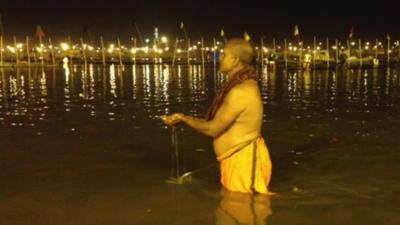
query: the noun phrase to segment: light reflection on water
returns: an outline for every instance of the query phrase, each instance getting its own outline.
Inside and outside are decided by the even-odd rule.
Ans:
[[[400,142],[397,137],[399,130],[400,81],[398,69],[307,71],[275,71],[265,67],[261,76],[261,88],[265,109],[263,132],[269,146],[274,164],[272,190],[282,194],[281,198],[272,199],[272,215],[268,215],[269,224],[293,224],[296,220],[309,224],[318,223],[309,217],[314,212],[323,212],[323,207],[329,207],[320,221],[329,221],[329,214],[336,213],[349,216],[348,220],[337,219],[338,223],[358,224],[364,220],[359,218],[360,213],[376,211],[376,215],[362,215],[381,224],[380,216],[386,215],[394,220],[399,218],[394,208],[400,203],[396,199],[400,189],[400,157],[398,149]],[[200,65],[184,66],[157,65],[107,66],[90,65],[86,68],[75,65],[71,67],[1,69],[0,90],[0,129],[2,150],[12,149],[18,136],[38,137],[37,142],[43,145],[51,141],[68,142],[69,138],[78,143],[82,139],[95,149],[105,146],[113,146],[106,150],[124,156],[133,153],[143,158],[169,152],[169,130],[158,121],[157,116],[179,111],[196,116],[204,115],[216,91],[224,83],[224,77],[216,72],[216,68],[210,67],[204,68]],[[182,160],[186,171],[204,167],[215,161],[209,140],[182,126],[179,133],[182,138]],[[143,172],[148,176],[163,177],[169,165],[169,157],[153,158],[154,164],[139,160],[128,167]],[[217,177],[217,171],[203,171],[195,177],[205,190],[215,194]],[[211,205],[218,211],[216,199],[202,196],[204,202],[197,205],[190,203],[195,197],[185,194],[181,200],[185,206],[194,210]],[[160,199],[175,200],[159,189],[153,203]],[[183,216],[180,220],[189,225],[191,220]],[[39,151],[40,147],[31,146],[31,152]],[[195,217],[201,217],[200,213],[187,212]],[[144,219],[143,224],[151,224],[151,219]],[[139,188],[135,191],[146,192],[146,188]],[[142,147],[147,151],[137,151]],[[167,213],[159,213],[165,218]],[[193,185],[195,189],[202,187]]]

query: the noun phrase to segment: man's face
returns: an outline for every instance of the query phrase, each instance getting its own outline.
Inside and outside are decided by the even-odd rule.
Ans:
[[[237,65],[238,59],[232,53],[229,48],[224,48],[224,51],[221,53],[220,58],[220,71],[224,73],[227,73],[231,71]]]

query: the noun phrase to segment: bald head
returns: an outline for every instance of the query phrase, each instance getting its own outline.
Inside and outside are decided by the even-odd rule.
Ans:
[[[228,51],[236,57],[238,58],[241,63],[247,65],[251,65],[253,62],[255,56],[255,52],[253,46],[247,41],[243,39],[239,38],[233,38],[228,41],[225,45],[224,49],[226,50],[224,51]]]

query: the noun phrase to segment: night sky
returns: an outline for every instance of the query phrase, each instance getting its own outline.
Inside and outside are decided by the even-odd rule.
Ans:
[[[253,1],[233,0],[229,3],[225,1],[158,1],[154,0],[110,1],[78,1],[74,0],[66,1],[40,1],[0,0],[0,11],[5,35],[16,35],[22,38],[26,35],[34,35],[37,25],[41,25],[47,36],[60,40],[69,35],[75,38],[88,34],[96,38],[101,34],[107,39],[114,39],[118,36],[127,41],[129,37],[137,34],[133,25],[134,20],[145,37],[151,37],[154,27],[158,27],[160,32],[170,37],[183,34],[179,29],[180,21],[184,21],[185,27],[190,37],[195,38],[203,36],[207,38],[218,37],[223,28],[227,37],[240,36],[246,30],[254,39],[263,36],[270,38],[293,37],[293,26],[298,23],[302,39],[310,39],[315,35],[319,37],[346,38],[352,26],[354,27],[354,36],[364,38],[385,38],[388,32],[394,38],[400,38],[400,8],[395,6],[395,1],[377,1],[373,4],[362,4],[357,1],[299,1],[295,3],[285,2],[281,0],[269,1]]]

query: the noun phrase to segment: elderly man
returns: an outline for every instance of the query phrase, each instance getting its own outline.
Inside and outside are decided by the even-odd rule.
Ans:
[[[249,42],[238,38],[228,40],[220,57],[220,72],[227,76],[227,82],[215,99],[205,119],[188,116],[181,113],[176,113],[169,116],[161,116],[165,124],[172,125],[182,122],[202,133],[213,138],[213,142],[214,148],[217,158],[220,163],[221,177],[221,183],[227,190],[246,193],[255,193],[270,194],[268,187],[270,181],[272,166],[268,150],[261,135],[261,130],[263,119],[263,105],[258,83],[258,78],[252,65],[255,53],[253,48]]]

